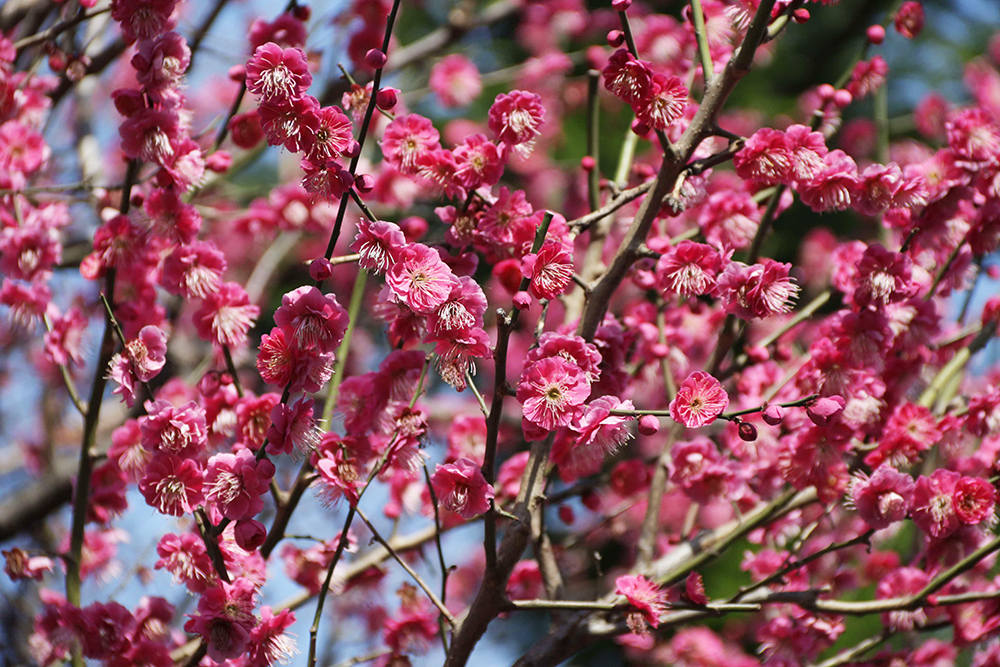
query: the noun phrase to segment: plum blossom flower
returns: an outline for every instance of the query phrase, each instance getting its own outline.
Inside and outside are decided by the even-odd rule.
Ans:
[[[989,525],[995,521],[994,510],[996,499],[996,489],[985,479],[973,477],[962,477],[955,486],[953,497],[953,506],[960,521],[965,524],[976,525],[986,520]]]
[[[400,255],[406,244],[406,240],[401,229],[395,223],[382,221],[369,221],[363,217],[358,224],[358,234],[349,248],[360,255],[359,266],[378,275],[384,274],[389,268],[398,261]]]
[[[647,626],[658,627],[661,615],[666,611],[666,596],[655,583],[648,580],[641,575],[624,575],[617,578],[615,593],[625,597],[628,603],[634,609],[627,615],[627,623],[633,634],[642,635],[647,632]]]
[[[444,508],[457,514],[466,520],[489,511],[490,502],[494,497],[494,489],[484,478],[480,469],[473,461],[463,457],[451,463],[437,466],[431,478],[431,484],[436,496]]]
[[[189,458],[184,458],[171,454],[159,454],[149,464],[145,474],[138,484],[139,489],[148,504],[164,514],[178,516],[191,513],[194,507],[200,504],[204,498],[202,490],[203,482],[203,473],[197,462]]]
[[[256,460],[253,452],[247,449],[241,449],[234,454],[226,453],[216,454],[209,459],[205,477],[206,499],[214,502],[223,516],[235,520],[249,519],[254,517],[264,508],[263,496],[267,491],[275,470],[274,464],[267,459]]]
[[[452,283],[455,278],[453,273],[436,251],[422,244],[414,243],[403,249],[400,253],[398,261],[393,264],[386,273],[386,283],[395,295],[415,312],[421,314],[430,314],[447,301],[451,292]]]
[[[482,85],[479,72],[474,63],[464,55],[456,53],[448,55],[433,65],[430,74],[428,84],[431,90],[437,95],[440,102],[445,108],[458,108],[466,106],[478,97],[482,90]]]
[[[207,428],[204,408],[195,401],[190,401],[183,405],[176,406],[166,400],[160,399],[146,403],[147,418],[141,423],[142,445],[147,451],[164,452],[185,457],[196,456],[207,446]]]
[[[240,657],[246,650],[256,623],[253,613],[256,588],[250,580],[240,576],[231,583],[220,582],[218,586],[206,590],[198,601],[197,615],[191,615],[183,628],[190,633],[200,635],[205,641],[208,648],[208,657],[218,663]]]
[[[649,97],[653,78],[653,73],[648,63],[636,59],[625,49],[618,49],[609,59],[603,72],[606,88],[629,105],[640,104]]]
[[[764,259],[762,263],[749,266],[739,262],[730,262],[718,277],[717,292],[725,303],[726,311],[744,319],[763,318],[788,312],[791,308],[791,301],[798,295],[799,286],[793,283],[789,276],[790,264],[780,263],[770,259]]]
[[[944,539],[960,528],[961,521],[955,507],[954,499],[956,486],[961,478],[961,473],[938,468],[930,477],[922,476],[918,478],[914,490],[911,508],[911,516],[917,527],[935,539]]]
[[[109,378],[119,384],[113,392],[122,394],[123,399],[129,407],[133,406],[136,397],[135,386],[137,382],[148,382],[157,376],[166,363],[166,334],[156,326],[148,325],[141,329],[137,338],[127,343],[123,352],[113,356],[109,363]]]
[[[900,472],[884,464],[876,469],[871,477],[858,472],[852,479],[850,490],[854,505],[862,519],[873,529],[880,530],[905,518],[913,497],[914,481],[909,475]]]
[[[733,162],[737,175],[744,179],[763,186],[790,182],[792,176],[793,156],[785,133],[771,128],[762,128],[749,137],[742,148],[735,154]]]
[[[500,142],[515,150],[520,156],[525,157],[531,152],[535,140],[540,133],[539,128],[545,118],[545,110],[539,95],[525,91],[515,90],[508,93],[503,93],[497,96],[489,111],[488,124]]]
[[[298,48],[283,48],[272,42],[258,47],[246,65],[246,80],[247,90],[265,102],[281,103],[301,96],[313,81],[305,54]]]
[[[159,283],[170,292],[188,299],[195,298],[204,298],[219,289],[222,276],[227,266],[225,256],[212,241],[195,241],[190,245],[179,245],[164,259]]]
[[[537,427],[549,431],[557,427],[566,425],[570,422],[589,395],[591,387],[586,375],[578,366],[560,357],[551,357],[540,360],[526,369],[517,388],[517,400],[522,403],[524,420]]]
[[[288,628],[295,622],[295,614],[290,609],[285,609],[275,614],[270,606],[265,605],[260,608],[260,621],[250,632],[250,638],[248,654],[248,663],[250,667],[270,667],[276,664],[288,664],[291,660],[292,656],[298,652],[293,637],[287,633]]]
[[[657,262],[656,268],[657,284],[662,293],[667,296],[675,294],[686,296],[710,295],[714,290],[722,262],[719,252],[708,245],[685,240],[666,249]]]
[[[684,425],[689,428],[698,428],[712,422],[725,410],[729,403],[729,397],[718,380],[708,373],[703,371],[697,371],[690,374],[678,389],[677,394],[669,406],[671,416],[675,421]]]
[[[572,256],[562,242],[557,240],[548,240],[542,245],[537,254],[529,254],[522,257],[521,271],[523,276],[529,279],[529,289],[535,298],[546,300],[554,299],[564,292],[572,280],[573,271]]]
[[[241,285],[235,282],[227,282],[220,286],[218,291],[210,294],[205,298],[201,306],[194,314],[194,320],[199,336],[218,345],[233,348],[237,347],[246,341],[247,334],[259,313],[259,307],[249,303],[249,296]]]
[[[429,119],[417,114],[410,114],[397,117],[385,129],[381,143],[384,159],[404,175],[412,175],[416,173],[417,158],[424,153],[441,149],[440,136]]]
[[[112,18],[120,24],[124,36],[130,41],[150,39],[165,32],[170,24],[173,11],[177,0],[119,0],[112,4]]]
[[[333,294],[324,294],[315,286],[302,286],[282,296],[282,304],[274,313],[275,324],[285,332],[285,337],[301,349],[330,354],[336,350],[344,336],[348,322],[347,313]]]

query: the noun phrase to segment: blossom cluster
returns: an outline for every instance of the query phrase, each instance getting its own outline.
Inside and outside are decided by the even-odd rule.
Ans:
[[[1000,249],[1000,38],[965,68],[966,103],[925,96],[906,128],[879,115],[895,76],[889,38],[917,39],[928,26],[921,2],[908,1],[865,32],[866,47],[835,85],[816,82],[779,118],[725,105],[747,68],[767,67],[785,32],[844,10],[832,2],[704,0],[670,16],[632,0],[589,11],[581,0],[457,7],[441,31],[402,46],[398,21],[422,8],[388,0],[352,0],[333,23],[295,2],[273,20],[250,20],[240,61],[214,86],[185,87],[193,61],[208,66],[202,31],[185,38],[196,2],[113,0],[109,9],[52,24],[45,36],[0,37],[0,293],[3,349],[22,349],[47,392],[36,440],[22,448],[33,472],[53,474],[68,430],[84,447],[61,544],[21,541],[4,551],[6,577],[39,592],[29,650],[38,664],[87,659],[107,664],[273,665],[293,658],[296,609],[319,597],[307,665],[317,664],[315,632],[353,633],[381,665],[401,665],[433,649],[464,665],[491,622],[553,606],[551,633],[532,635],[526,662],[554,664],[599,641],[635,663],[796,667],[824,662],[854,616],[871,621],[854,657],[868,664],[996,664],[1000,619],[995,563],[1000,442],[1000,374],[977,356],[1000,331],[1000,298],[975,298]],[[53,147],[54,105],[100,60],[59,35],[106,13],[122,59],[113,78],[93,82],[121,117],[106,180],[79,199],[45,191],[67,171]],[[130,520],[152,515],[160,524],[136,579],[145,596],[115,602],[88,598],[114,577]],[[520,66],[481,73],[500,61],[454,46],[464,35],[512,38],[528,57]],[[243,190],[239,169],[273,156],[281,182],[255,198]],[[315,35],[328,28],[347,52],[342,80]],[[190,604],[152,593],[168,577]],[[296,597],[278,602],[277,560]],[[598,134],[621,130],[611,158]],[[93,365],[90,397],[76,387]]]

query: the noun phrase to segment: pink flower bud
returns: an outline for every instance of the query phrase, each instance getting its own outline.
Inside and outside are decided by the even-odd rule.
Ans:
[[[359,142],[352,140],[349,144],[347,148],[344,153],[346,157],[354,158],[360,153],[361,147]]]
[[[298,20],[304,22],[308,21],[311,17],[311,7],[307,5],[296,4],[292,12],[294,17]]]
[[[601,508],[601,500],[599,495],[592,489],[586,489],[581,495],[581,502],[587,509],[593,512],[598,512]]]
[[[1000,265],[989,265],[986,270],[986,274],[992,279],[996,279],[1000,278]]]
[[[638,136],[643,137],[649,134],[650,130],[649,126],[646,125],[637,119],[632,122],[631,127],[632,131]]]
[[[531,297],[529,293],[525,291],[519,291],[514,295],[513,300],[514,306],[519,310],[525,310],[529,308],[531,304]]]
[[[836,91],[832,85],[825,83],[820,85],[817,89],[817,93],[821,99],[827,101],[832,99]]]
[[[851,93],[845,89],[841,89],[834,92],[833,101],[838,108],[842,109],[851,104],[853,97]]]
[[[238,64],[230,67],[227,74],[229,79],[237,83],[243,84],[246,76],[246,69],[244,64]]]
[[[810,419],[818,426],[825,427],[831,419],[842,411],[845,405],[845,400],[839,396],[819,398],[807,408],[807,413]]]
[[[741,439],[747,442],[752,442],[757,439],[758,435],[756,426],[749,422],[741,421],[738,426],[738,434]]]
[[[238,546],[246,551],[251,552],[255,551],[262,545],[266,538],[267,534],[266,529],[262,523],[254,519],[238,521],[235,526],[234,531],[235,540]]]
[[[866,33],[868,41],[872,44],[876,45],[880,44],[885,40],[886,32],[883,26],[875,24],[868,28]]]
[[[658,431],[660,427],[660,423],[659,418],[654,415],[644,415],[638,419],[638,430],[640,434],[648,436],[655,435]]]
[[[385,64],[387,60],[386,54],[381,49],[370,49],[365,56],[365,61],[372,69],[381,69]]]
[[[771,405],[763,412],[763,421],[769,425],[774,426],[780,425],[783,419],[783,408],[779,405]]]
[[[355,181],[355,186],[358,191],[362,193],[369,193],[375,188],[375,180],[373,176],[369,174],[360,174]]]
[[[309,272],[312,279],[318,282],[322,282],[332,275],[332,265],[330,261],[324,257],[313,260],[310,265]]]
[[[581,158],[581,168],[585,171],[590,172],[596,167],[596,163],[593,157],[588,155]]]
[[[660,343],[656,343],[651,346],[651,351],[653,355],[657,358],[661,358],[666,357],[669,353],[669,346],[666,344]]]
[[[619,48],[624,44],[625,40],[624,33],[620,30],[611,30],[607,36],[607,41],[610,46],[614,48]]]
[[[560,505],[558,509],[558,514],[559,518],[564,524],[571,525],[575,522],[575,515],[571,506],[565,505]]]
[[[422,238],[427,232],[429,228],[428,222],[424,218],[417,216],[409,216],[399,222],[399,226],[404,236],[407,243],[412,243],[417,241]]]
[[[761,363],[771,358],[768,349],[760,346],[753,346],[746,349],[746,353],[751,362],[757,363]]]
[[[792,19],[795,22],[799,24],[804,24],[810,19],[811,15],[808,9],[803,8],[799,8],[793,12]]]
[[[380,90],[379,91],[376,96],[376,103],[379,108],[386,111],[390,110],[395,107],[397,100],[398,89],[388,87]]]
[[[223,150],[218,150],[207,157],[205,161],[205,167],[209,170],[216,173],[223,173],[229,170],[232,163],[232,158],[230,152]]]
[[[631,5],[631,0],[612,0],[612,8],[616,11],[623,12],[627,10]]]

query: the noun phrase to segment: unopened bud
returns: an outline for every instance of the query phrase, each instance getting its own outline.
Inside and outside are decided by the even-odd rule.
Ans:
[[[807,22],[811,17],[809,10],[804,8],[799,8],[793,12],[792,17],[793,21],[799,24],[803,24]]]
[[[745,421],[741,421],[738,426],[738,434],[741,439],[747,442],[752,442],[756,440],[758,436],[757,427],[751,423]]]
[[[558,514],[559,518],[564,524],[571,525],[575,522],[575,515],[571,506],[565,505],[560,505],[558,509]]]
[[[308,21],[311,17],[311,7],[307,5],[296,4],[293,10],[293,16],[300,21]]]
[[[355,180],[355,186],[358,191],[362,193],[369,193],[375,188],[375,180],[373,176],[369,174],[361,174]]]
[[[610,46],[614,48],[619,48],[625,43],[625,34],[620,30],[612,30],[608,32],[607,41]]]
[[[581,166],[583,170],[589,172],[593,170],[596,166],[596,162],[592,156],[587,155],[581,158]]]
[[[822,100],[827,101],[832,99],[836,91],[833,86],[827,83],[825,83],[820,85],[817,89],[817,93]]]
[[[638,136],[643,137],[649,134],[650,130],[649,126],[636,119],[632,122],[631,127],[632,131]]]
[[[376,103],[379,108],[385,111],[388,111],[395,107],[397,100],[397,95],[399,91],[397,89],[388,87],[380,90],[379,91],[376,96]]]
[[[845,89],[841,89],[834,92],[833,101],[838,108],[843,109],[852,103],[853,97],[851,93]]]
[[[365,56],[365,61],[372,69],[381,69],[385,64],[387,60],[386,54],[381,49],[370,49]]]
[[[623,12],[627,10],[632,5],[631,0],[612,0],[612,8],[616,11]]]
[[[330,261],[324,257],[312,261],[309,268],[309,272],[312,279],[318,282],[321,282],[329,278],[332,274],[332,265]]]
[[[882,44],[885,38],[886,34],[885,28],[878,24],[874,24],[867,29],[866,34],[868,40],[871,44],[876,45]]]
[[[514,306],[519,310],[525,310],[531,306],[531,296],[526,291],[519,291],[514,295],[513,300]]]
[[[658,431],[660,427],[660,420],[654,415],[644,415],[638,419],[638,430],[640,434],[648,436],[655,435]]]
[[[763,421],[769,425],[774,426],[781,424],[783,417],[783,408],[779,405],[769,405],[763,414]]]

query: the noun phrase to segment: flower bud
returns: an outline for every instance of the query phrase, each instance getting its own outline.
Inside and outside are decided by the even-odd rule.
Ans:
[[[312,279],[318,282],[322,282],[332,275],[332,265],[330,261],[324,257],[313,260],[310,265],[309,272]]]
[[[571,506],[565,505],[560,505],[558,509],[558,514],[559,518],[564,524],[571,525],[575,522],[575,515]]]
[[[254,519],[237,521],[234,530],[234,537],[238,546],[244,550],[250,552],[256,551],[265,541],[267,534],[266,529],[262,523]]]
[[[593,157],[588,155],[589,156],[584,156],[581,160],[581,166],[584,171],[590,172],[596,167],[596,163]]]
[[[369,193],[375,188],[375,180],[373,176],[369,174],[360,174],[355,181],[355,186],[358,191],[362,193]]]
[[[643,137],[649,134],[650,130],[649,126],[636,119],[632,123],[631,128],[634,133],[639,136]]]
[[[795,22],[799,24],[803,24],[807,22],[811,17],[809,10],[804,8],[799,8],[793,12],[792,19]]]
[[[311,7],[307,5],[296,4],[293,10],[293,15],[297,20],[305,22],[311,18]]]
[[[519,291],[514,295],[513,300],[514,306],[519,310],[525,310],[529,308],[531,304],[531,297],[529,293],[525,291]]]
[[[817,88],[817,92],[821,99],[825,101],[832,99],[836,91],[833,86],[827,83],[823,83]]]
[[[758,436],[756,425],[745,421],[741,421],[738,426],[738,434],[741,439],[747,442],[752,442],[756,440]]]
[[[853,97],[851,93],[845,89],[841,89],[834,92],[833,101],[838,108],[842,109],[850,105],[853,100]]]
[[[397,100],[398,90],[394,88],[389,87],[380,89],[376,96],[376,103],[379,108],[385,111],[388,111],[395,107]]]
[[[241,64],[235,65],[229,68],[228,73],[228,78],[234,82],[242,84],[245,80],[246,73],[245,66],[246,65]]]
[[[631,0],[612,0],[612,8],[616,11],[623,12],[627,10],[631,5]]]
[[[224,150],[218,150],[209,155],[205,160],[205,167],[209,170],[215,173],[223,173],[227,171],[232,164],[232,157],[230,153]]]
[[[400,228],[403,233],[405,238],[408,243],[412,243],[422,238],[427,232],[429,227],[428,223],[425,219],[418,216],[409,216],[398,223]]]
[[[640,434],[648,436],[656,435],[660,427],[660,423],[659,418],[654,415],[642,415],[638,421],[638,430]]]
[[[381,69],[385,64],[387,60],[386,54],[381,49],[370,49],[365,56],[365,61],[372,69]]]
[[[831,419],[842,411],[845,405],[845,400],[839,396],[819,398],[807,408],[807,414],[812,421],[818,426],[823,427],[827,425]]]
[[[783,408],[779,405],[769,405],[763,414],[763,421],[769,425],[774,426],[781,424],[783,417]]]
[[[355,140],[352,140],[346,149],[345,154],[347,157],[354,158],[360,153],[361,149],[360,143]]]
[[[876,24],[874,24],[867,29],[866,34],[868,40],[871,44],[876,45],[882,44],[886,36],[886,32],[883,26]]]
[[[601,508],[601,500],[599,495],[592,489],[586,489],[581,495],[581,502],[587,509],[593,512],[598,512]]]
[[[610,46],[614,48],[619,48],[625,43],[625,34],[620,30],[611,30],[607,36],[607,41]]]

